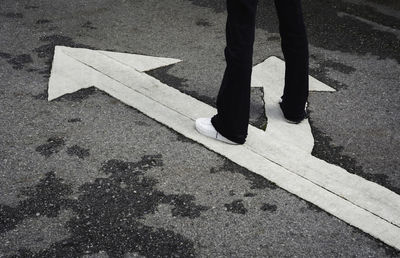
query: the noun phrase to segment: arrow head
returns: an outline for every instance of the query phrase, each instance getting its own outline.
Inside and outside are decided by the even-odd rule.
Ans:
[[[274,95],[281,95],[283,91],[285,70],[285,62],[282,60],[274,56],[271,56],[261,63],[253,67],[252,77],[252,81],[251,83],[252,87],[263,87],[268,89],[268,94],[275,93]],[[321,82],[309,75],[309,87],[310,91],[323,91],[332,92],[336,91],[336,90]]]
[[[179,59],[156,57],[133,54],[94,50],[79,48],[74,48],[62,46],[56,46],[55,48],[53,61],[48,90],[48,100],[50,101],[65,94],[72,93],[81,89],[90,87],[99,82],[103,76],[102,72],[93,68],[87,61],[88,60],[99,65],[100,59],[96,58],[99,54],[108,59],[115,61],[120,65],[129,67],[138,72],[143,72],[177,63],[181,61]],[[82,59],[86,59],[85,63]]]
[[[271,56],[263,62],[253,67],[252,79],[251,83],[252,87],[262,87],[264,91],[265,114],[268,118],[267,131],[266,135],[272,139],[278,139],[283,142],[286,141],[288,145],[293,145],[311,154],[314,145],[314,141],[309,122],[307,120],[293,128],[295,126],[284,121],[282,112],[278,104],[283,93],[284,86],[285,66],[285,62],[278,58],[273,56]],[[336,90],[310,76],[309,79],[309,85],[310,91],[326,91],[331,92]]]

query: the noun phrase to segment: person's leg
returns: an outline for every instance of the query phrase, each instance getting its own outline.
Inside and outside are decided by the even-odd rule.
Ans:
[[[227,45],[225,49],[225,56],[227,65],[217,99],[217,107],[218,113],[211,120],[212,124],[219,133],[232,141],[243,144],[247,136],[249,118],[250,100],[250,88],[252,67],[253,45],[254,41],[256,9],[258,0],[227,0],[227,8],[228,14],[226,26],[226,39]]]
[[[301,0],[275,0],[275,4],[279,20],[279,27],[281,38],[281,43],[286,65],[285,76],[285,84],[281,107],[284,111],[285,117],[294,119],[301,119],[306,115],[304,111],[308,96],[309,88],[308,72],[309,70],[309,58],[308,43],[305,25],[303,19],[301,4]]]

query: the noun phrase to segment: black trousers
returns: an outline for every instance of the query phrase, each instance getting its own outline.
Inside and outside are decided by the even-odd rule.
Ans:
[[[253,53],[253,46],[255,34],[255,23],[257,4],[258,0],[227,0],[227,10],[228,14],[226,26],[226,40],[225,57],[227,65],[217,99],[217,107],[218,113],[210,120],[217,131],[230,140],[239,143],[244,143],[247,136],[250,104],[250,93]],[[285,112],[294,117],[304,113],[304,109],[308,96],[309,85],[308,80],[309,59],[308,44],[300,0],[274,0],[278,16],[282,50],[286,64],[285,73],[285,84],[282,99],[285,106]]]

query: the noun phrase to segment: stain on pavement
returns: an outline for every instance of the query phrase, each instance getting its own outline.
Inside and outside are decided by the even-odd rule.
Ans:
[[[18,55],[13,58],[8,60],[7,62],[12,65],[13,68],[17,70],[19,70],[23,69],[25,64],[32,63],[33,61],[32,57],[28,54],[20,54],[22,55]]]
[[[206,27],[210,27],[211,25],[211,23],[206,19],[199,19],[196,21],[196,25]]]
[[[36,24],[46,24],[52,22],[50,20],[46,19],[40,19],[36,21]]]
[[[85,158],[90,156],[90,154],[89,149],[86,149],[81,147],[77,145],[74,145],[74,146],[67,148],[67,154],[71,156],[76,156],[81,159],[85,159]]]
[[[52,101],[61,101],[59,102],[68,101],[79,102],[87,99],[91,96],[95,94],[108,94],[104,92],[100,90],[99,90],[93,86],[91,86],[91,87],[78,90],[78,91],[72,93],[66,94]],[[48,91],[47,89],[42,92],[42,93],[35,95],[31,96],[36,100],[48,100]]]
[[[262,211],[275,212],[277,210],[277,206],[273,204],[264,203],[260,208]]]
[[[46,157],[50,157],[52,154],[57,153],[58,153],[65,144],[65,142],[63,138],[59,137],[53,137],[48,139],[46,144],[43,144],[37,147],[36,150],[38,152],[42,155]]]
[[[81,122],[83,121],[79,118],[71,118],[73,119],[68,119],[68,122],[71,123],[76,123]]]
[[[40,37],[40,41],[45,42],[49,42],[39,47],[34,50],[40,58],[52,58],[54,54],[54,50],[55,46],[60,45],[64,46],[73,47],[91,48],[90,46],[83,44],[75,43],[72,38],[66,36],[54,34],[55,35],[44,36]]]
[[[55,46],[59,45],[64,46],[73,47],[86,48],[93,49],[93,48],[87,45],[83,44],[75,43],[72,38],[66,36],[54,34],[55,35],[44,36],[40,37],[40,41],[44,42],[48,42],[47,43],[36,48],[34,50],[39,58],[46,58],[45,65],[46,63],[46,68],[44,69],[40,72],[39,73],[44,75],[44,77],[48,78],[50,74],[52,61],[54,53]]]
[[[72,193],[71,187],[63,182],[61,178],[56,178],[56,174],[53,172],[48,172],[42,180],[35,186],[24,190],[22,194],[28,197],[27,199],[20,202],[16,207],[12,207],[0,204],[0,233],[3,233],[13,229],[26,218],[34,218],[40,216],[57,217],[61,209],[67,206],[69,201],[66,197]]]
[[[0,58],[7,59],[11,58],[11,54],[3,52],[0,52]]]
[[[20,19],[24,17],[22,13],[10,12],[6,13],[4,13],[0,15],[8,18],[15,18]]]
[[[383,186],[396,193],[400,195],[400,188],[394,186],[390,181],[388,176],[384,174],[376,173],[370,173],[364,172],[362,166],[358,165],[356,160],[342,153],[344,148],[340,146],[335,146],[331,143],[332,139],[326,135],[313,125],[312,119],[309,119],[312,131],[314,137],[315,143],[314,147],[312,151],[312,155],[318,158],[339,166],[345,169],[350,173],[358,175],[368,180],[376,183]]]
[[[103,252],[112,257],[122,257],[128,253],[135,253],[148,257],[194,257],[194,243],[180,234],[163,228],[156,228],[145,225],[140,221],[145,216],[154,213],[159,204],[166,204],[171,206],[171,212],[173,217],[185,217],[194,219],[210,208],[194,204],[195,198],[187,194],[176,194],[168,195],[156,189],[157,180],[144,174],[150,169],[163,166],[162,155],[143,156],[138,162],[127,162],[119,160],[110,160],[104,163],[100,170],[106,174],[108,178],[99,178],[91,182],[83,184],[79,189],[79,196],[74,199],[69,197],[72,193],[71,186],[64,183],[54,172],[50,172],[35,186],[24,192],[28,198],[18,204],[15,208],[4,205],[0,206],[3,233],[17,226],[24,219],[29,217],[42,216],[55,217],[63,210],[72,210],[74,215],[66,225],[70,235],[65,239],[53,244],[48,248],[34,253],[26,249],[19,250],[15,257],[75,257]]]
[[[88,98],[93,95],[97,93],[106,94],[105,92],[99,90],[93,86],[92,87],[81,89],[77,91],[72,93],[66,94],[60,97],[53,101],[70,101],[79,102]],[[47,96],[47,91],[46,94]]]
[[[231,203],[223,205],[226,207],[226,208],[228,212],[230,212],[240,214],[246,214],[248,210],[244,207],[243,200],[236,200]]]
[[[90,30],[98,29],[94,26],[93,26],[92,22],[88,21],[81,26],[83,28],[92,29]]]
[[[244,197],[254,197],[257,195],[254,193],[248,192],[244,194]]]

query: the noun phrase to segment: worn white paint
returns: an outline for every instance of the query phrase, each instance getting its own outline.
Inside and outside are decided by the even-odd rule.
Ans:
[[[283,115],[278,104],[282,95],[284,86],[284,82],[285,62],[276,57],[270,57],[263,62],[257,65],[253,69],[251,87],[262,87],[264,90],[264,96],[265,110],[268,121],[266,133],[265,137],[269,140],[279,139],[280,142],[289,145],[294,145],[311,154],[314,144],[314,140],[308,120],[306,120],[299,124],[291,124],[286,122],[282,117]],[[332,88],[310,76],[309,81],[310,91],[322,91],[332,92],[336,91]]]
[[[255,67],[253,85],[262,87],[271,94],[267,102],[269,124],[266,132],[250,126],[246,144],[238,146],[225,144],[199,134],[194,128],[194,120],[199,117],[212,116],[217,111],[208,105],[164,84],[142,71],[177,62],[177,59],[162,59],[150,57],[73,48],[56,46],[49,86],[49,100],[93,85],[189,138],[194,140],[240,165],[264,177],[290,192],[320,207],[324,210],[392,246],[400,250],[400,196],[379,185],[349,173],[341,168],[311,156],[310,151],[313,143],[307,123],[285,127],[282,116],[277,109],[276,97],[280,95],[280,91],[274,83],[282,80],[280,61],[271,59],[261,65]],[[311,89],[333,90],[313,79]],[[304,134],[304,140],[300,143],[294,142],[291,134]]]

